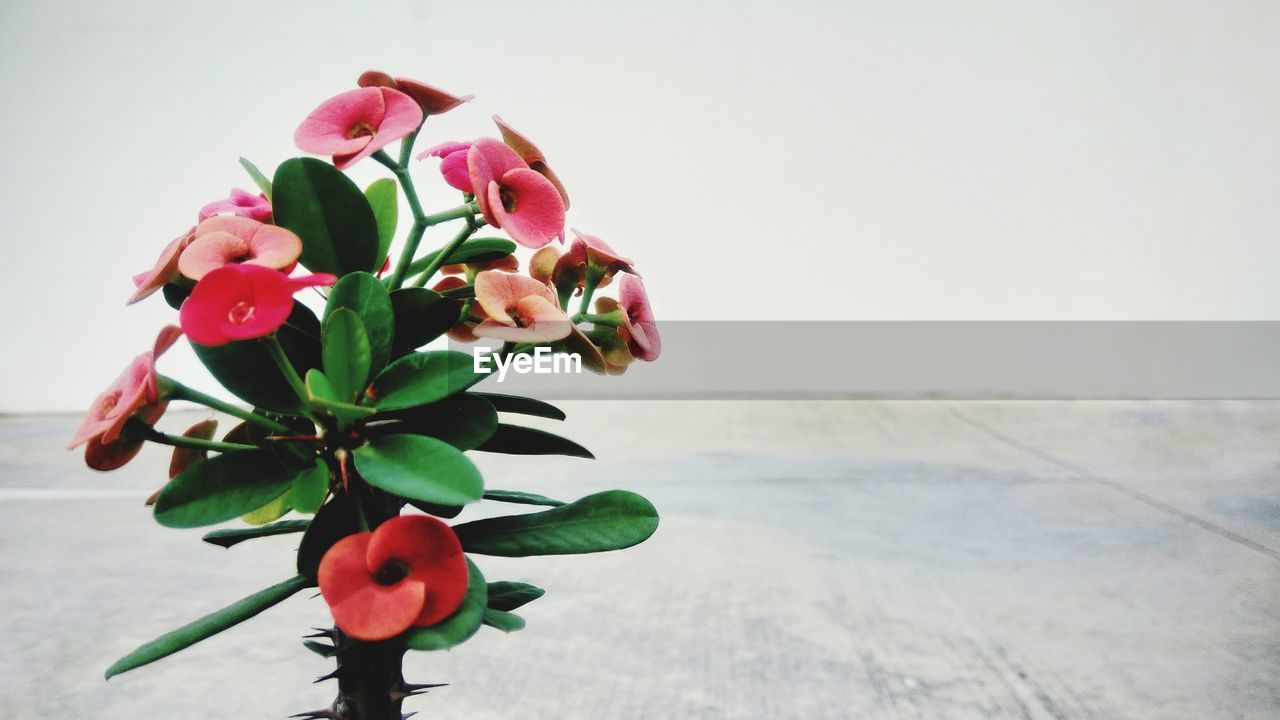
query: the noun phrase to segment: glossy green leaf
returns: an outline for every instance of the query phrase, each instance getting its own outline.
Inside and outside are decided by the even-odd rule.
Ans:
[[[289,503],[289,493],[287,489],[280,496],[260,507],[241,516],[241,520],[249,525],[262,526],[280,519],[292,509]]]
[[[194,286],[189,286],[171,282],[164,285],[161,290],[163,296],[167,304],[174,310],[180,310],[183,303],[190,294]]]
[[[413,435],[389,435],[372,439],[352,452],[357,470],[367,483],[401,497],[443,505],[462,505],[480,499],[483,491],[483,480],[478,470],[464,454],[452,445],[432,437]]]
[[[587,496],[573,503],[550,510],[528,514],[484,519],[458,525],[454,529],[466,552],[509,557],[591,553],[627,548],[642,542],[653,534],[659,522],[656,510],[648,500],[629,491],[613,490]]]
[[[520,396],[492,393],[472,393],[488,400],[493,407],[499,412],[506,412],[541,417],[557,420],[563,420],[567,417],[562,410],[546,402],[532,398]]]
[[[476,449],[481,451],[522,455],[563,455],[590,459],[595,457],[587,449],[572,441],[549,432],[531,428],[500,423],[491,437]]]
[[[374,271],[383,258],[377,256],[379,244],[378,226],[373,211],[363,192],[342,173],[326,162],[313,158],[293,158],[282,163],[276,171],[273,183],[273,214],[275,223],[297,234],[304,242],[299,262],[313,272],[325,272],[340,275],[357,271]]]
[[[445,441],[462,450],[474,449],[490,437],[498,425],[497,413],[486,400],[469,393],[459,393],[448,398],[432,403],[404,410],[380,413],[377,418],[394,418],[396,422],[368,430],[370,434],[416,434],[432,436]]]
[[[342,538],[360,531],[356,515],[357,510],[346,495],[337,495],[318,510],[300,543],[297,558],[297,569],[299,574],[312,580],[316,579],[320,561],[329,548]]]
[[[474,372],[474,361],[471,355],[454,351],[433,351],[410,354],[392,363],[375,380],[370,390],[373,406],[382,411],[398,410],[436,402],[468,388],[487,377],[487,373]]]
[[[197,463],[170,481],[161,492],[155,506],[155,516],[158,522],[167,527],[186,528],[210,525],[236,518],[261,507],[285,493],[292,483],[295,473],[283,467],[270,451],[262,449],[229,452]]]
[[[487,585],[479,568],[468,558],[469,581],[466,595],[459,609],[447,619],[433,626],[412,629],[403,636],[405,644],[410,649],[425,651],[447,649],[462,643],[474,635],[482,623],[487,604]]]
[[[166,657],[238,624],[281,602],[310,585],[305,578],[297,576],[253,594],[227,607],[210,614],[141,646],[116,662],[104,673],[107,679]]]
[[[437,517],[449,519],[456,517],[463,511],[464,506],[442,505],[409,499],[406,503],[426,513]]]
[[[555,507],[563,506],[568,503],[538,494],[525,492],[501,490],[486,490],[483,495],[483,499],[516,504],[520,504]]]
[[[307,649],[325,658],[331,658],[339,652],[337,648],[331,644],[318,642],[313,640],[304,640],[303,643]]]
[[[490,626],[507,633],[518,631],[523,629],[526,624],[524,619],[520,616],[510,612],[486,608],[484,612],[482,621],[484,625]]]
[[[310,524],[310,520],[283,520],[277,522],[250,528],[235,528],[215,530],[205,534],[202,538],[204,542],[228,548],[247,540],[284,534],[304,532]]]
[[[338,394],[328,377],[321,370],[313,369],[306,374],[305,383],[311,404],[321,408],[340,421],[340,427],[345,427],[356,420],[369,416],[375,413],[374,409],[343,402],[337,398]]]
[[[383,178],[374,181],[363,191],[374,215],[377,227],[379,243],[376,258],[380,264],[387,256],[395,235],[398,218],[398,189],[396,181],[391,178]]]
[[[313,467],[296,475],[288,494],[288,503],[296,510],[301,513],[312,514],[316,513],[328,493],[330,481],[330,472],[327,463],[322,459],[316,458]]]
[[[384,285],[373,274],[357,272],[344,276],[334,285],[329,294],[325,312],[326,318],[339,308],[345,308],[356,313],[364,325],[370,348],[370,372],[367,379],[371,379],[383,370],[391,355],[397,322],[390,297]]]
[[[270,201],[273,195],[271,182],[261,171],[256,165],[244,157],[240,157],[239,162],[261,192]]]
[[[363,391],[369,376],[371,363],[370,342],[361,318],[351,309],[340,307],[326,313],[322,336],[323,360],[324,373],[331,383],[338,402],[353,403]]]
[[[500,581],[488,583],[488,608],[503,611],[512,611],[542,597],[545,593],[543,589],[530,584],[511,581]]]
[[[490,237],[469,239],[451,253],[445,264],[453,264],[470,262],[481,263],[494,261],[513,253],[516,248],[516,244],[510,240],[499,238]],[[413,262],[406,276],[410,277],[422,273],[433,262],[440,250],[435,250],[424,255]]]
[[[196,355],[215,378],[229,391],[252,405],[274,412],[294,415],[302,411],[300,402],[261,340],[245,340],[214,347],[191,344]],[[295,300],[294,308],[286,324],[276,332],[290,360],[300,376],[321,365],[320,323],[310,309]]]
[[[397,356],[417,349],[443,335],[458,322],[461,306],[457,301],[445,298],[435,291],[424,288],[411,287],[398,289],[390,294],[395,320],[395,340],[392,353]]]

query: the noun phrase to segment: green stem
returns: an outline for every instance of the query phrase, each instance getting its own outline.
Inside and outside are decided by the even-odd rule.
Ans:
[[[471,218],[480,213],[478,205],[473,202],[469,202],[462,205],[424,217],[423,220],[428,227],[458,219]],[[477,228],[481,225],[477,224]]]
[[[419,133],[426,121],[426,117],[424,114],[423,123],[419,124],[418,128],[403,139],[400,146],[399,163],[402,166],[407,167],[411,158],[413,146]]]
[[[145,439],[158,443],[176,447],[223,452],[253,449],[257,446],[244,444],[223,442],[171,435],[149,428],[144,433]]]
[[[404,195],[410,207],[414,222],[392,273],[386,282],[390,290],[398,289],[402,285],[409,266],[428,225],[414,184],[405,164],[395,162],[383,149],[372,154],[373,158],[391,170],[398,179]]]
[[[275,432],[292,432],[289,427],[271,420],[250,410],[225,402],[189,387],[179,382],[166,377],[158,377],[157,382],[167,385],[169,397],[196,403],[238,418]]]
[[[468,222],[455,236],[435,257],[412,284],[417,287],[424,287],[439,269],[447,264],[449,256],[459,248],[478,228],[472,223]]]
[[[595,292],[603,278],[603,273],[594,270],[589,265],[584,280],[583,293],[578,311],[580,314],[589,312],[590,307],[590,302]]]
[[[572,320],[575,324],[584,323],[584,322],[599,326],[605,326],[620,327],[626,325],[627,319],[625,313],[622,309],[618,309],[609,313],[600,314],[578,313],[573,316]]]
[[[286,380],[305,407],[310,408],[310,395],[306,388],[305,384],[288,358],[277,336],[273,334],[262,339],[262,341]]]

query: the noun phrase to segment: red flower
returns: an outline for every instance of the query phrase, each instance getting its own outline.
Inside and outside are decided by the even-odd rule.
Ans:
[[[321,561],[318,573],[319,587],[337,626],[349,636],[362,641],[380,641],[396,636],[409,628],[434,625],[449,617],[462,603],[468,587],[468,568],[459,542],[451,527],[438,519],[420,515],[404,515],[387,520],[373,532],[362,532],[345,537],[330,548]]]
[[[148,424],[154,424],[164,412],[167,402],[160,394],[156,382],[155,361],[177,341],[183,332],[176,326],[167,326],[160,331],[151,350],[137,356],[113,383],[95,399],[84,419],[69,442],[68,450],[87,442],[86,461],[89,466],[101,470],[115,469],[129,461],[142,446],[142,440],[122,440],[121,434],[128,420],[136,415]]]
[[[370,70],[360,76],[357,83],[360,87],[385,87],[394,89],[406,94],[416,101],[425,115],[439,115],[473,99],[472,95],[456,96],[427,84],[405,78],[393,78],[386,73]]]
[[[473,192],[486,221],[491,225],[505,229],[515,241],[527,247],[538,248],[564,235],[565,205],[557,189],[546,177],[531,169],[511,148],[492,138],[482,138],[472,143],[467,153],[467,163]]]
[[[232,341],[266,337],[285,323],[293,308],[293,294],[304,287],[331,285],[337,278],[329,274],[318,274],[293,279],[277,271],[256,265],[232,264],[209,271],[198,283],[181,307],[180,320],[183,330],[191,341],[205,346],[219,346]]]
[[[324,155],[331,155],[335,168],[342,170],[389,144],[414,132],[422,123],[423,113],[414,99],[394,89],[382,87],[366,87],[342,93],[319,106],[304,120],[295,133],[295,143],[302,151]]]

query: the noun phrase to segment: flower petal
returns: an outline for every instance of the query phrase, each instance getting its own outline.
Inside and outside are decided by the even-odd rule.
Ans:
[[[471,186],[487,222],[496,225],[497,221],[487,195],[487,188],[510,170],[528,167],[517,154],[504,144],[492,138],[482,138],[472,143],[467,153],[467,160]]]
[[[569,198],[561,182],[548,165],[545,158],[539,149],[526,137],[507,124],[499,116],[494,115],[492,119],[498,127],[505,143],[510,147],[527,163],[530,168],[546,177],[556,189],[559,194],[566,209],[570,206]]]
[[[519,244],[532,248],[539,248],[564,235],[565,207],[561,198],[553,185],[541,174],[526,168],[518,168],[506,172],[498,183],[489,183],[488,188],[488,203],[499,225]],[[511,210],[507,209],[501,198],[504,192],[511,196]]]
[[[452,614],[463,601],[468,586],[469,574],[460,543],[450,526],[438,519],[422,515],[402,515],[388,520],[378,527],[368,547],[367,560],[370,573],[390,562],[400,562],[408,566],[408,578],[423,583],[425,594],[421,611],[413,624],[419,626],[434,625]]]
[[[366,551],[375,533],[363,532],[348,536],[334,544],[322,558],[318,573],[318,585],[336,623],[342,631],[354,638],[365,641],[379,641],[394,637],[410,627],[421,611],[426,589],[421,581],[406,578],[389,585],[381,585],[369,570]]]
[[[554,306],[556,302],[555,294],[548,286],[532,278],[520,275],[493,270],[479,272],[474,281],[476,301],[490,318],[505,325],[514,325],[515,321],[508,313],[521,299],[530,296],[542,297]]]

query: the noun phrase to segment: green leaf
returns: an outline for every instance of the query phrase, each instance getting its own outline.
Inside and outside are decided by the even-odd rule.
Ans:
[[[344,427],[354,421],[374,414],[376,410],[343,402],[337,398],[337,392],[328,377],[321,371],[317,369],[312,369],[306,374],[305,383],[311,403],[322,408],[340,421],[340,427]]]
[[[445,298],[435,291],[424,288],[410,287],[396,290],[390,294],[395,320],[395,340],[392,354],[399,355],[413,351],[440,337],[458,322],[461,306],[457,301]]]
[[[164,285],[161,290],[163,296],[167,304],[174,310],[180,310],[183,303],[192,291],[193,287],[171,282]]]
[[[469,239],[451,253],[447,260],[447,264],[454,264],[470,262],[481,263],[497,260],[514,252],[516,248],[516,244],[510,240],[499,238],[490,237]],[[434,260],[441,250],[434,250],[417,259],[411,264],[406,276],[410,277],[422,273]]]
[[[498,412],[507,412],[547,418],[557,420],[563,420],[567,417],[563,411],[548,403],[533,398],[503,394],[489,393],[472,393],[488,400]]]
[[[460,393],[436,402],[403,410],[379,414],[377,419],[392,418],[398,421],[384,426],[367,428],[369,433],[402,434],[418,434],[439,438],[464,451],[474,449],[490,437],[498,425],[497,413],[486,400],[469,393]]]
[[[330,658],[339,653],[337,648],[331,644],[323,643],[312,640],[304,640],[303,644],[309,650],[325,658]]]
[[[642,542],[653,534],[659,522],[656,510],[648,500],[637,494],[626,491],[613,490],[587,496],[569,505],[537,513],[484,519],[458,525],[454,529],[466,552],[510,557],[591,553],[627,548]]]
[[[279,603],[308,586],[307,579],[296,576],[246,597],[227,607],[210,614],[139,647],[113,664],[104,674],[107,679],[166,657],[242,622]]]
[[[510,612],[486,608],[484,612],[482,621],[484,625],[488,625],[504,632],[509,633],[521,630],[525,627],[525,620],[520,616]]]
[[[483,491],[483,480],[479,472],[467,457],[455,447],[435,438],[415,435],[389,435],[370,439],[368,443],[354,450],[353,455],[358,473],[371,485],[405,498],[443,505],[461,505],[480,499]]]
[[[342,277],[333,287],[328,296],[325,314],[326,318],[339,308],[345,308],[354,312],[363,322],[370,349],[370,371],[367,379],[371,379],[384,368],[391,355],[397,321],[387,290],[375,276],[364,272],[355,272]]]
[[[155,505],[155,518],[164,526],[178,528],[200,527],[234,519],[259,508],[284,494],[292,483],[295,473],[283,467],[269,450],[253,449],[225,453],[197,463],[173,479],[164,487]]]
[[[474,635],[482,623],[487,603],[487,585],[479,568],[468,558],[469,581],[466,595],[459,609],[447,619],[433,626],[410,630],[404,637],[405,644],[410,649],[426,651],[447,649],[462,643]]]
[[[426,513],[434,516],[448,519],[456,517],[463,511],[463,506],[442,505],[414,500],[411,499],[406,501],[414,507]]]
[[[241,520],[250,525],[261,526],[278,520],[290,511],[288,490],[280,496],[260,507],[241,516]]]
[[[370,390],[374,407],[381,411],[398,410],[435,402],[467,389],[486,377],[487,373],[474,372],[474,361],[471,355],[454,351],[433,351],[410,354],[392,363],[375,379]]]
[[[500,423],[491,437],[476,449],[481,451],[522,455],[562,455],[593,459],[592,453],[577,443],[557,435],[537,429]]]
[[[379,264],[387,256],[395,234],[398,218],[397,182],[390,178],[382,178],[375,181],[365,189],[364,194],[373,212],[377,227],[379,243],[376,257]]]
[[[278,413],[296,415],[303,411],[300,402],[261,340],[244,340],[213,347],[190,343],[197,356],[214,377],[229,391],[254,406]],[[320,323],[310,309],[296,300],[292,313],[277,334],[290,360],[300,376],[321,365]]]
[[[330,476],[329,467],[323,459],[316,458],[313,467],[296,475],[288,494],[288,500],[290,505],[299,512],[309,514],[315,514],[322,504],[329,490]]]
[[[556,507],[565,506],[565,502],[537,494],[517,491],[495,490],[486,490],[483,495],[483,499],[509,503]]]
[[[215,530],[205,534],[202,538],[204,542],[228,548],[247,540],[284,534],[304,532],[310,524],[311,520],[283,520],[277,522],[250,528],[235,528]]]
[[[530,584],[511,581],[499,581],[488,584],[488,607],[495,610],[510,611],[517,609],[545,595],[545,590]]]
[[[361,318],[351,309],[340,307],[326,313],[322,339],[324,372],[332,384],[337,400],[344,403],[354,403],[363,391],[369,378],[371,361],[370,342]]]
[[[272,200],[272,185],[270,181],[260,170],[256,165],[244,157],[240,157],[239,162],[268,201]]]
[[[346,495],[336,495],[333,499],[318,510],[300,542],[297,558],[297,569],[299,574],[313,581],[316,579],[320,561],[326,552],[338,541],[347,536],[361,531],[356,516],[357,511]]]
[[[276,171],[273,186],[273,214],[275,223],[297,234],[304,241],[299,263],[314,272],[325,272],[340,275],[356,271],[373,271],[382,260],[377,254],[379,243],[377,222],[369,203],[358,186],[330,164],[314,158],[295,158],[283,162]]]

